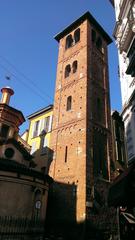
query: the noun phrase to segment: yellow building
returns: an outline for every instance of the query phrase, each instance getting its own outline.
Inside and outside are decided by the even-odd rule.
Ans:
[[[28,116],[28,118],[30,122],[28,134],[27,139],[28,144],[31,146],[31,153],[34,157],[34,160],[37,165],[36,168],[40,169],[41,170],[45,173],[49,173],[48,172],[50,161],[52,156],[52,152],[50,148],[49,149],[50,143],[50,138],[52,126],[53,109],[53,105],[50,105]]]
[[[20,110],[14,108],[9,104],[10,98],[15,92],[9,87],[5,87],[1,89],[2,95],[0,102],[0,237],[2,234],[2,239],[6,240],[8,235],[8,239],[14,239],[13,234],[16,239],[33,239],[34,236],[39,239],[43,239],[44,231],[44,224],[46,216],[48,193],[49,187],[52,182],[52,178],[37,169],[34,169],[35,164],[33,158],[33,157],[30,153],[31,149],[29,145],[19,134],[19,128],[21,124],[25,121],[23,114]],[[51,117],[48,112],[45,117]],[[47,132],[51,124],[49,119],[49,123]],[[26,138],[26,133],[24,135]],[[34,126],[34,123],[31,124]]]

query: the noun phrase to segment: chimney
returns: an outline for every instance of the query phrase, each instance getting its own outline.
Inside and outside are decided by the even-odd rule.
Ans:
[[[14,92],[11,88],[7,86],[7,87],[2,88],[1,90],[2,94],[1,103],[7,104],[8,105],[10,101],[10,97],[14,94]]]

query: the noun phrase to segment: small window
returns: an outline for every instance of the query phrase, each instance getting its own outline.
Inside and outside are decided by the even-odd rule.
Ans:
[[[73,40],[72,35],[68,35],[66,39],[66,44],[65,49],[66,49],[70,48],[73,44]]]
[[[1,124],[3,125],[0,127],[0,137],[7,138],[9,130],[9,126],[5,124]]]
[[[77,29],[74,33],[74,40],[75,44],[80,41],[80,29]]]
[[[65,150],[65,162],[67,162],[67,157],[68,151],[68,147],[66,145]]]
[[[69,96],[67,99],[67,111],[71,110],[72,104],[72,96]]]
[[[39,132],[39,125],[40,121],[39,120],[33,123],[32,136],[33,137],[34,137],[38,136]]]
[[[96,45],[99,50],[103,49],[102,48],[102,41],[100,37],[99,36],[96,42]]]
[[[7,148],[5,151],[5,156],[8,158],[12,158],[14,156],[15,152],[13,148]]]
[[[74,61],[72,65],[73,72],[74,74],[77,70],[77,65],[78,65],[77,61]]]
[[[71,66],[69,65],[67,65],[65,69],[65,78],[69,77],[71,70]]]
[[[34,206],[35,204],[34,209],[34,215],[35,219],[39,219],[40,218],[40,214],[42,205],[42,195],[40,190],[38,188],[35,193],[34,200],[35,203]]]
[[[96,40],[96,33],[92,28],[91,36],[92,34],[92,42],[95,42]]]
[[[49,115],[48,117],[46,117],[45,127],[45,131],[48,132],[49,129],[50,117]]]

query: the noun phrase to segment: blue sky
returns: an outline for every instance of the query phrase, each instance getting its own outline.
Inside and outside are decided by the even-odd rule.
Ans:
[[[78,18],[87,11],[90,11],[91,13],[111,37],[112,35],[115,23],[115,17],[114,10],[109,1],[110,0],[29,0],[2,0],[0,3],[0,88],[7,85],[12,87],[16,93],[11,99],[11,105],[16,108],[22,111],[25,117],[41,108],[53,103],[54,94],[58,51],[58,43],[54,40],[54,36],[68,25]],[[109,68],[110,82],[111,104],[111,108],[121,111],[121,102],[120,85],[118,77],[118,61],[117,48],[113,42],[109,47]],[[23,132],[28,126],[27,122],[19,129]],[[12,80],[6,80],[4,76],[10,76]]]

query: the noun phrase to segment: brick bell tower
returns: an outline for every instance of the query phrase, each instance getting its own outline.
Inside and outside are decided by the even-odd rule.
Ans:
[[[87,209],[92,207],[92,193],[95,179],[100,176],[108,181],[110,177],[111,143],[110,138],[111,133],[110,128],[110,107],[109,90],[108,67],[107,47],[112,41],[108,35],[92,16],[88,11],[86,13],[57,35],[55,37],[59,44],[59,50],[57,70],[56,85],[54,107],[54,114],[51,141],[51,147],[54,153],[52,162],[50,166],[50,174],[56,183],[53,190],[55,198],[58,192],[59,197],[55,203],[61,201],[58,208],[56,206],[53,213],[54,217],[67,220],[74,220],[79,223],[85,221],[87,216]],[[57,210],[57,214],[54,213]]]

